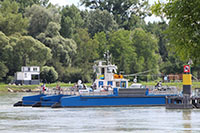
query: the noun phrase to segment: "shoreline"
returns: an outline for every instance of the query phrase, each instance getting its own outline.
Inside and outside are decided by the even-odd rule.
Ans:
[[[0,84],[0,93],[3,92],[13,92],[11,93],[19,92],[39,92],[41,88],[41,85],[43,84],[37,85],[12,85],[1,83]],[[71,83],[72,84],[66,83],[54,83],[50,84],[46,84],[46,87],[51,88],[53,88],[57,86],[58,84],[61,88],[64,87],[71,87],[75,84]],[[162,83],[163,86],[174,86],[178,88],[178,90],[182,90],[182,83],[180,82],[172,82],[170,83]],[[142,85],[146,85],[146,87],[153,86],[155,85],[155,82],[141,82]],[[196,88],[200,88],[200,82],[193,82],[192,89],[193,91]],[[87,86],[91,86],[91,83],[86,83]],[[133,83],[132,82],[128,84],[130,85],[129,86]]]

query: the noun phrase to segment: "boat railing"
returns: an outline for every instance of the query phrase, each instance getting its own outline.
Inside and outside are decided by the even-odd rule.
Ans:
[[[160,88],[154,88],[156,87],[152,88],[149,88],[149,94],[163,95],[162,94],[164,95],[167,94],[173,94],[171,95],[176,94],[180,93],[179,92],[178,89],[174,86],[163,86]]]
[[[49,88],[45,90],[47,91],[42,92],[41,90],[41,93],[43,93],[47,95],[57,95],[61,94],[66,95],[112,95],[113,93],[113,91],[111,90],[106,91],[94,90],[91,91],[84,89],[83,88],[81,92],[79,89],[71,87],[62,87],[61,89],[53,88]]]
[[[77,95],[78,93],[79,92],[75,89],[71,87],[63,87],[59,89],[57,88],[47,88],[46,91],[40,93],[43,93],[47,95],[56,95],[60,94],[67,95]]]
[[[96,95],[94,96],[99,95],[112,95],[113,93],[113,91],[93,91],[89,92],[83,92],[78,94],[80,95],[84,95],[82,96],[86,95],[91,96]]]

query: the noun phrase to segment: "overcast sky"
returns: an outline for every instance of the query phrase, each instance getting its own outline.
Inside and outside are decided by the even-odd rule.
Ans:
[[[71,5],[73,4],[76,5],[80,10],[81,8],[84,9],[84,7],[81,7],[79,1],[80,0],[48,0],[53,4],[58,4],[60,6]],[[148,21],[152,22],[154,21],[158,21],[161,19],[154,17],[156,16],[153,16],[145,18],[145,21],[150,22]],[[159,1],[157,0],[149,0],[149,3],[152,4],[156,1]],[[165,0],[159,0],[162,1],[167,1]]]

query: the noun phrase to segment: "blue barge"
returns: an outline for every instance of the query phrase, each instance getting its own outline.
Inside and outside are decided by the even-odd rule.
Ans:
[[[88,95],[72,96],[62,97],[60,101],[60,106],[63,107],[110,107],[133,106],[165,106],[166,102],[166,96],[174,96],[177,94],[159,94],[157,95],[153,94],[149,94],[149,90],[147,89],[123,89],[114,88],[113,93],[114,94],[108,95]]]
[[[44,107],[102,107],[107,106],[105,107],[116,106],[164,106],[166,103],[166,96],[176,96],[178,93],[171,93],[167,89],[163,94],[149,92],[149,89],[140,86],[136,88],[132,86],[128,87],[128,80],[124,78],[122,74],[117,74],[117,66],[110,63],[109,59],[106,61],[97,61],[98,64],[95,64],[93,67],[96,74],[96,78],[93,84],[92,88],[88,89],[89,88],[83,88],[82,82],[78,82],[78,88],[74,90],[79,90],[75,93],[78,95],[66,95],[62,94],[52,95],[43,94],[31,96],[27,96],[23,97],[21,102],[16,103],[14,106],[23,106]]]
[[[138,89],[134,88],[114,88],[112,92],[105,92],[93,93],[95,92],[86,93],[79,95],[65,95],[61,94],[49,95],[44,94],[29,96],[23,96],[21,104],[17,103],[13,106],[22,106],[43,107],[54,107],[52,108],[59,107],[111,107],[132,106],[165,106],[167,101],[166,102],[166,97],[173,96],[177,96],[177,94],[166,91],[165,94],[157,94],[149,93],[149,89],[145,89],[141,88]]]
[[[28,96],[24,96],[22,99],[22,101],[20,101],[14,104],[14,106],[25,106],[40,107],[50,107],[56,103],[59,103],[61,98],[61,97],[72,96],[70,95],[57,94],[51,95],[44,94],[40,94],[38,95]]]

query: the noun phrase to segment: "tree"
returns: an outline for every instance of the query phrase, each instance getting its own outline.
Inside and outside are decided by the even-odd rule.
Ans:
[[[3,61],[7,60],[6,59],[6,48],[9,44],[9,39],[5,34],[0,31],[0,62]]]
[[[100,59],[103,59],[104,57],[105,50],[106,52],[108,49],[108,42],[107,38],[106,33],[102,32],[99,32],[95,34],[93,38],[95,39],[93,39],[96,44],[96,49]]]
[[[0,62],[0,71],[1,69],[0,74],[0,82],[5,76],[6,78],[7,71],[8,73],[8,68],[6,67],[4,63]]]
[[[118,26],[113,17],[108,11],[104,10],[103,11],[99,10],[93,10],[95,11],[90,11],[88,15],[88,17],[85,25],[86,25],[87,28],[89,33],[90,33],[93,37],[95,33],[102,32],[102,31],[106,33],[111,32],[109,31],[117,30],[118,28]]]
[[[92,9],[99,9],[103,11],[103,10],[107,10],[109,13],[113,14],[115,21],[120,25],[120,29],[123,25],[124,21],[130,20],[129,19],[129,17],[133,14],[134,14],[140,17],[140,18],[144,18],[149,14],[148,9],[148,1],[146,0],[139,1],[139,0],[104,0],[81,0],[81,4],[87,6],[85,7],[90,7]]]
[[[133,63],[132,65],[134,71],[135,68],[136,72],[146,71],[150,71],[150,73],[159,73],[159,65],[160,56],[158,52],[158,46],[156,37],[150,33],[146,32],[142,29],[138,28],[140,29],[135,29],[131,34],[132,41],[132,45],[136,48],[135,51],[137,55],[137,60],[134,65]]]
[[[51,50],[39,41],[29,36],[23,36],[19,38],[19,39],[16,43],[16,44],[13,48],[13,55],[15,60],[18,64],[19,65],[15,67],[19,67],[29,65],[36,65],[43,66],[47,61],[47,60],[51,59]]]
[[[72,62],[72,58],[75,56],[76,52],[77,46],[74,40],[62,37],[59,32],[60,28],[60,25],[54,22],[50,22],[47,27],[44,33],[40,33],[37,37],[38,41],[39,40],[52,50],[51,53],[52,51],[53,56],[51,62],[55,62],[56,61],[61,62],[63,66],[71,66]]]
[[[74,59],[73,64],[77,69],[76,68],[72,74],[76,74],[77,71],[81,70],[82,77],[81,75],[81,77],[82,81],[87,82],[91,80],[92,70],[92,66],[94,61],[98,59],[99,59],[98,51],[97,50],[98,46],[98,42],[95,40],[91,39],[87,31],[87,29],[78,29],[76,34],[74,36],[74,40],[76,41],[77,45],[77,54],[75,58]]]
[[[60,33],[63,37],[72,38],[72,36],[75,32],[77,28],[81,28],[83,26],[84,22],[80,14],[80,10],[74,5],[70,5],[72,6],[66,6],[62,8],[61,13],[61,26]]]
[[[10,70],[12,73],[12,68],[14,68],[9,66],[11,66],[15,65],[14,64],[11,59],[11,56],[13,56],[12,49],[13,51],[12,42],[11,44],[11,39],[3,33],[0,30],[0,71],[1,69],[0,76],[1,74],[0,79],[3,77],[5,77],[10,74]],[[14,74],[13,72],[12,74]]]
[[[118,31],[110,33],[109,35],[109,39],[108,43],[109,45],[109,49],[112,54],[114,64],[115,63],[116,63],[119,69],[119,71],[123,71],[127,74],[131,72],[131,62],[133,62],[135,60],[136,56],[135,51],[135,47],[133,46],[131,46],[132,41],[130,35],[130,31],[124,30],[118,30]]]
[[[23,14],[18,13],[18,8],[19,8],[17,3],[16,2],[12,2],[9,0],[5,0],[1,2],[0,3],[0,31],[2,31],[5,35],[9,35],[13,34],[17,32],[22,34],[26,33],[26,29],[28,26],[28,20],[27,18],[23,18],[22,15]]]
[[[85,66],[89,66],[86,64],[91,63],[93,63],[94,60],[99,58],[99,56],[97,52],[97,44],[94,40],[93,41],[90,37],[86,29],[80,29],[78,30],[76,35],[74,35],[74,40],[76,41],[77,45],[77,53],[76,57],[74,61],[74,65],[77,66],[82,67],[83,65]]]
[[[29,18],[30,22],[28,30],[30,35],[34,37],[35,37],[46,30],[47,27],[50,22],[54,22],[59,24],[60,22],[60,15],[58,9],[54,7],[51,7],[47,9],[38,5],[34,5],[31,7],[29,7],[26,9],[25,16]]]
[[[175,51],[185,62],[191,59],[193,60],[194,64],[198,64],[200,61],[199,51],[200,49],[200,37],[199,32],[200,28],[199,24],[200,16],[200,8],[198,8],[200,5],[200,1],[196,0],[189,1],[187,0],[180,0],[182,1],[174,0],[169,0],[166,4],[159,2],[155,4],[152,8],[153,13],[157,15],[166,17],[169,21],[169,26],[166,31],[168,37],[170,41],[170,44],[171,50]]]
[[[154,34],[157,38],[158,40],[159,52],[161,56],[163,61],[167,61],[168,59],[167,60],[168,56],[169,48],[167,48],[168,42],[169,44],[169,39],[167,38],[165,33],[164,33],[168,26],[166,22],[156,22],[150,23],[149,21],[148,25],[146,25],[145,29],[152,34]]]
[[[40,74],[40,77],[44,84],[45,83],[51,83],[55,82],[58,78],[58,74],[55,70],[54,67],[45,66],[41,68],[43,69],[42,70]]]
[[[20,13],[24,14],[25,12],[25,8],[30,7],[35,4],[43,6],[47,6],[47,5],[49,1],[50,0],[15,0],[18,4],[19,2],[19,13]]]

